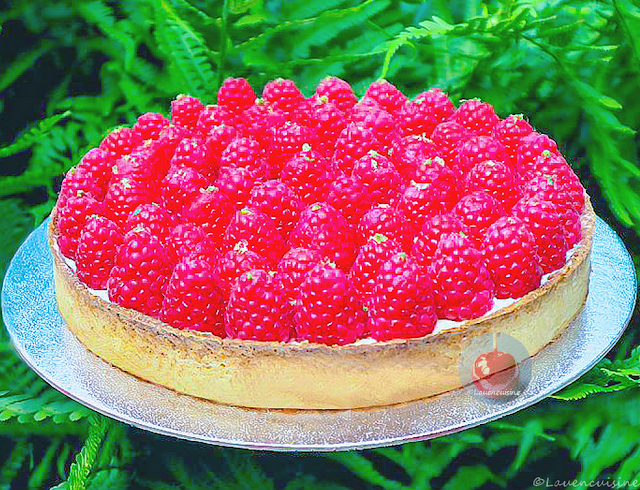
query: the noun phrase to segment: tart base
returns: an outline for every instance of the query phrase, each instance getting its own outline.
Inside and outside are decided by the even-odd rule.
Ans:
[[[160,321],[94,296],[77,278],[55,245],[55,208],[49,225],[48,238],[53,257],[56,294],[59,310],[73,334],[91,351],[109,363],[140,378],[186,394],[225,404],[257,408],[314,409],[345,409],[381,406],[424,398],[461,387],[458,367],[460,356],[475,337],[491,333],[505,333],[519,340],[532,356],[564,331],[580,310],[587,296],[590,268],[590,255],[595,226],[595,215],[586,194],[585,207],[581,216],[583,236],[566,265],[554,273],[544,285],[508,306],[493,313],[439,333],[415,339],[402,339],[363,345],[329,346],[317,344],[245,341],[218,338],[210,333],[176,329]]]

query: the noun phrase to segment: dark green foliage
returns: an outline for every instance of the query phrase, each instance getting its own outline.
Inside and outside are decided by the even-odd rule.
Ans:
[[[12,43],[0,59],[0,157],[3,164],[0,179],[0,268],[3,272],[20,241],[51,212],[62,175],[114,126],[133,123],[138,114],[148,111],[167,113],[170,100],[180,93],[190,93],[210,104],[225,76],[247,76],[258,94],[266,82],[279,76],[292,78],[308,96],[327,73],[347,79],[361,96],[370,82],[384,76],[411,96],[434,85],[448,91],[454,99],[479,97],[492,103],[500,116],[523,112],[533,125],[557,140],[592,195],[597,212],[622,234],[639,265],[640,185],[637,130],[640,126],[640,8],[634,0],[584,1],[577,0],[428,2],[388,0],[292,0],[177,0],[71,1],[17,0],[0,12],[1,43]],[[640,348],[633,349],[638,335],[638,316],[609,358],[551,399],[492,424],[431,441],[360,452],[298,456],[214,448],[151,435],[105,419],[48,387],[14,354],[4,329],[0,329],[0,488],[154,488],[340,489],[345,488],[530,488],[535,476],[557,480],[632,480],[640,475]]]

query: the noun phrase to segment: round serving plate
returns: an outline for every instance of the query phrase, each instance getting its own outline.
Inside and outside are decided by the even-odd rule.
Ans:
[[[622,241],[604,221],[598,219],[593,245],[589,293],[584,307],[563,335],[531,359],[526,386],[517,396],[494,399],[481,396],[473,385],[429,398],[385,407],[349,410],[297,410],[251,409],[222,405],[184,395],[141,380],[116,368],[89,352],[71,333],[57,309],[53,279],[52,260],[46,239],[46,221],[31,234],[16,253],[7,271],[2,292],[2,311],[4,320],[16,350],[23,360],[48,383],[71,398],[98,412],[131,425],[157,433],[211,444],[252,449],[291,451],[330,451],[379,447],[432,438],[486,423],[530,406],[562,388],[592,368],[613,346],[622,334],[632,315],[637,289],[634,265]]]

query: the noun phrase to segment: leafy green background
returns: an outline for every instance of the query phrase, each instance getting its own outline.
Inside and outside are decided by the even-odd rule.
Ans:
[[[189,93],[214,103],[217,88],[225,76],[246,76],[258,90],[269,80],[279,76],[292,78],[307,95],[327,73],[349,80],[360,96],[370,82],[384,76],[411,96],[433,85],[444,89],[455,99],[479,97],[492,103],[500,116],[523,112],[533,125],[556,138],[593,198],[597,212],[622,236],[639,265],[640,185],[637,130],[640,126],[640,8],[631,0],[601,1],[478,1],[318,0],[282,1],[238,0],[174,0],[74,1],[16,0],[0,11],[0,217],[0,268],[4,269],[22,239],[45,218],[52,207],[63,173],[117,124],[132,124],[138,114],[148,111],[167,112],[169,101],[179,93]],[[611,354],[591,372],[556,396],[500,421],[432,441],[360,452],[291,455],[217,448],[165,438],[125,426],[88,411],[47,386],[14,355],[5,330],[0,328],[0,488],[285,488],[290,490],[308,488],[529,488],[535,476],[554,480],[606,479],[621,482],[640,476],[640,350],[633,350],[639,329],[637,313],[624,337]]]

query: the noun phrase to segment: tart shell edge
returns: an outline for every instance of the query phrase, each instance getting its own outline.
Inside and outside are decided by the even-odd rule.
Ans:
[[[225,404],[255,408],[304,409],[349,409],[389,405],[433,396],[462,386],[458,370],[459,357],[473,338],[492,332],[507,334],[519,340],[532,357],[562,333],[581,310],[588,292],[591,247],[596,223],[594,210],[585,191],[585,206],[581,214],[582,236],[564,267],[553,273],[546,283],[509,306],[434,335],[413,339],[401,339],[371,344],[332,346],[319,344],[246,341],[220,338],[206,332],[176,329],[158,320],[102,299],[92,294],[78,279],[54,244],[56,212],[54,207],[48,229],[48,240],[53,258],[53,270],[58,308],[72,332],[89,350],[111,364],[137,377],[185,394]]]

